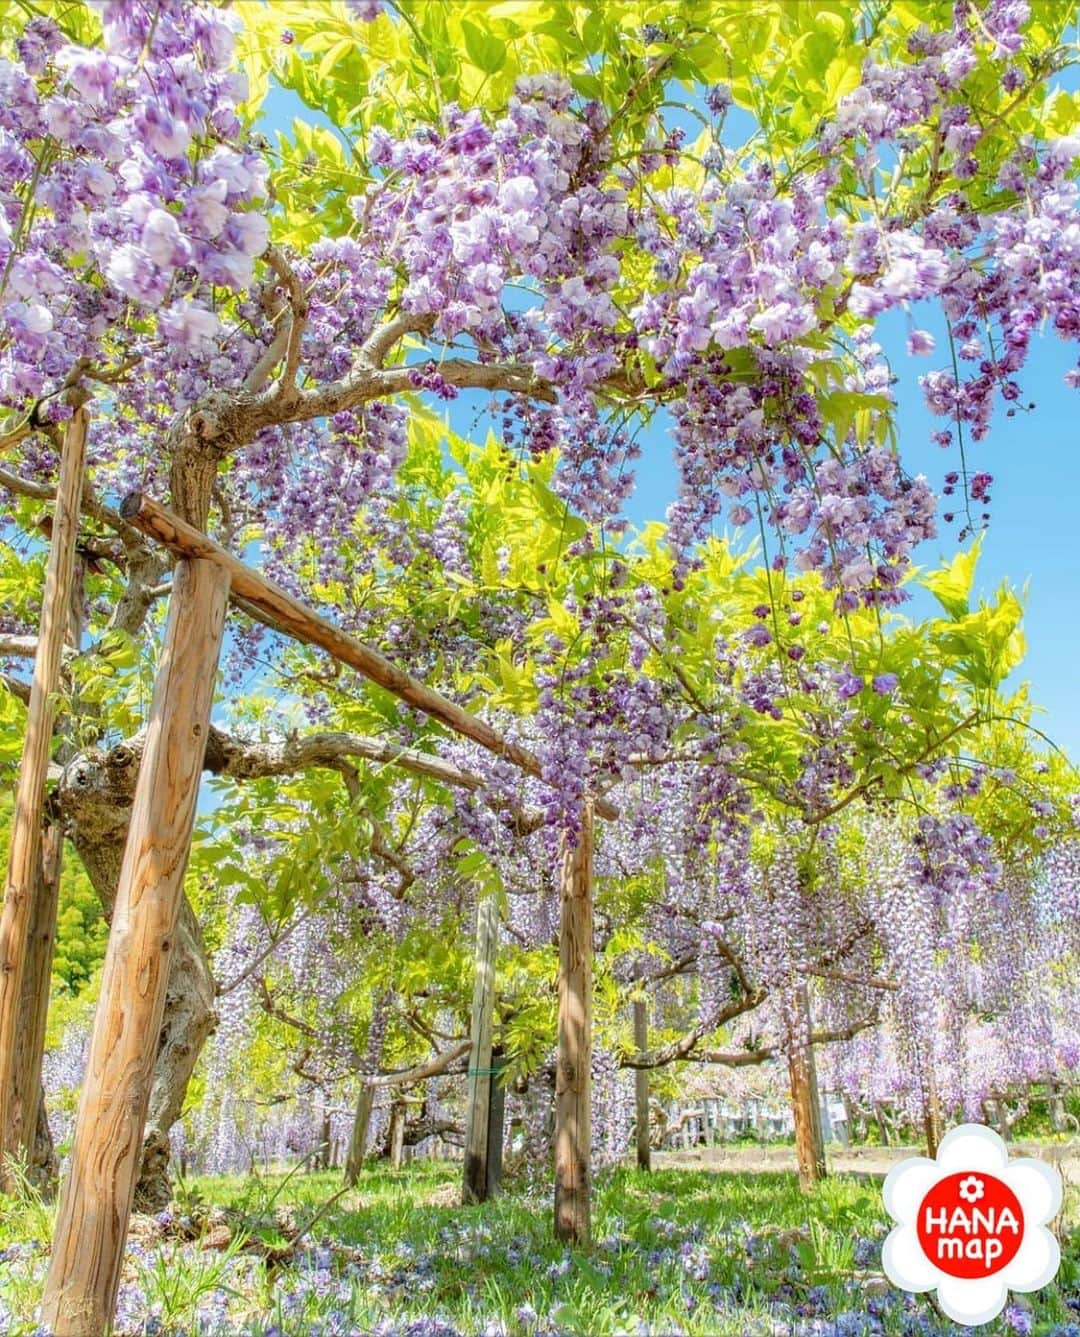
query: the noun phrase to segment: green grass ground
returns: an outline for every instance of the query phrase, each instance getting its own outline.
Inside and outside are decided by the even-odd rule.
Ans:
[[[119,1310],[118,1333],[227,1334],[411,1337],[521,1337],[525,1334],[744,1334],[855,1337],[859,1334],[941,1334],[961,1331],[938,1316],[929,1297],[904,1297],[880,1277],[880,1242],[888,1231],[877,1181],[837,1175],[807,1200],[790,1173],[728,1174],[705,1170],[615,1171],[600,1177],[596,1190],[593,1248],[571,1254],[551,1238],[549,1194],[512,1191],[492,1203],[465,1209],[456,1203],[460,1166],[446,1162],[418,1162],[395,1174],[382,1167],[367,1168],[357,1189],[332,1204],[291,1260],[279,1266],[266,1260],[341,1187],[335,1174],[203,1179],[182,1188],[170,1218],[138,1222],[129,1246]],[[30,1197],[0,1203],[0,1331],[15,1337],[35,1333],[34,1313],[44,1274],[51,1210]],[[980,1332],[1080,1337],[1080,1238],[1066,1229],[1065,1260],[1057,1282]],[[1074,1199],[1066,1205],[1066,1228],[1078,1219]]]

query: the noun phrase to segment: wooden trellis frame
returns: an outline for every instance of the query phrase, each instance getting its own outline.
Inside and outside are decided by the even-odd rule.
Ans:
[[[54,1337],[101,1337],[109,1328],[115,1305],[143,1135],[154,1055],[165,1001],[168,953],[182,893],[228,600],[280,633],[319,647],[417,709],[539,779],[542,774],[539,758],[341,630],[250,568],[205,535],[141,493],[133,493],[120,506],[124,520],[177,555],[166,632],[121,871],[89,1057],[77,1115],[70,1168],[63,1186],[43,1304],[43,1320]],[[608,801],[587,802],[578,845],[564,851],[556,1104],[556,1229],[561,1236],[585,1242],[589,1228],[589,1112],[591,1091],[592,813],[613,820],[619,813]]]

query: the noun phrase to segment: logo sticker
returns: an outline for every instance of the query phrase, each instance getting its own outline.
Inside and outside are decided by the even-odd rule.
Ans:
[[[939,1307],[953,1321],[972,1326],[992,1321],[1004,1308],[1009,1290],[1026,1293],[1044,1287],[1056,1274],[1060,1261],[1059,1245],[1046,1225],[1058,1212],[1062,1196],[1061,1178],[1051,1166],[1033,1157],[1009,1161],[1006,1145],[994,1131],[981,1125],[965,1124],[950,1131],[942,1140],[936,1160],[916,1156],[898,1163],[887,1175],[883,1190],[885,1208],[896,1223],[883,1248],[883,1271],[896,1286],[913,1293],[936,1289]]]

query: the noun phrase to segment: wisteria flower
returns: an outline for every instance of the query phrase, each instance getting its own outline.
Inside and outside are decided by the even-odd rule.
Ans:
[[[907,339],[907,352],[913,356],[928,355],[934,351],[936,345],[933,335],[925,330],[917,329],[910,332]]]
[[[374,22],[383,11],[383,0],[346,0],[347,8],[352,16],[359,21],[367,23]]]
[[[862,677],[856,675],[846,668],[832,676],[836,686],[838,696],[843,700],[847,700],[857,695],[863,690],[864,684]]]

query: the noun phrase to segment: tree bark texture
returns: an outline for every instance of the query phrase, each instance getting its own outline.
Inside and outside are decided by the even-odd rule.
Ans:
[[[117,893],[85,1079],[79,1103],[69,1169],[61,1195],[42,1309],[45,1328],[56,1337],[100,1337],[111,1324],[140,1160],[153,1064],[160,1037],[170,959],[179,914],[228,599],[228,576],[216,564],[181,561],[175,569],[168,622]]]
[[[592,804],[585,803],[577,845],[564,844],[561,872],[560,958],[558,988],[558,1041],[555,1100],[555,1170],[554,1225],[556,1238],[587,1246],[591,1229],[591,1059],[593,930],[592,923],[593,825]]]
[[[14,1073],[18,1033],[22,1024],[23,984],[29,930],[41,866],[41,835],[46,776],[51,750],[55,692],[58,688],[62,649],[68,632],[88,425],[87,409],[77,408],[65,432],[25,736],[16,794],[3,906],[0,910],[0,1188],[13,1188],[7,1165],[8,1157],[22,1158],[36,1127],[25,1087],[16,1095]]]
[[[170,954],[166,1006],[156,1054],[136,1201],[139,1211],[156,1211],[166,1206],[172,1193],[169,1175],[169,1131],[181,1113],[190,1077],[204,1044],[216,1025],[215,985],[197,917],[184,896]],[[95,889],[107,918],[111,922],[130,816],[146,739],[145,734],[106,753],[83,753],[68,764],[61,778],[58,795],[73,845]]]
[[[55,1196],[57,1174],[59,1167],[47,1114],[44,1089],[39,1083],[35,1136],[28,1169],[28,1179],[46,1199],[50,1200]]]

